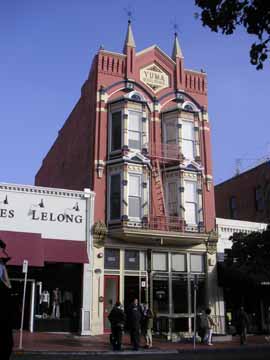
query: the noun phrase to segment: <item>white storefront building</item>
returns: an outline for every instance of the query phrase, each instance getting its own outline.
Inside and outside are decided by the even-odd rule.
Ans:
[[[24,329],[31,331],[76,331],[82,334],[91,334],[92,271],[90,258],[92,245],[92,233],[94,198],[94,193],[88,189],[78,191],[13,184],[0,183],[0,238],[6,245],[6,250],[11,258],[7,265],[12,287],[14,303],[15,327],[19,328],[23,282],[22,265],[24,260],[28,261],[28,276],[26,292],[26,300]]]

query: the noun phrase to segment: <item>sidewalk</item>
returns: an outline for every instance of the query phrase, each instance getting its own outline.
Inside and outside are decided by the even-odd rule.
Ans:
[[[87,336],[79,336],[75,334],[43,333],[34,333],[24,332],[23,337],[23,349],[21,350],[25,353],[30,352],[65,352],[78,353],[82,352],[93,353],[104,353],[111,352],[112,349],[109,343],[109,335]],[[153,348],[150,350],[144,349],[144,342],[141,338],[141,350],[145,353],[162,352],[171,353],[185,351],[193,351],[193,343],[180,343],[182,342],[173,343],[164,339],[153,337]],[[231,341],[221,342],[217,342],[211,347],[206,345],[196,344],[196,349],[202,351],[210,351],[220,349],[220,350],[242,348],[239,344],[239,336],[234,336]],[[263,335],[248,336],[248,347],[267,346],[270,348],[270,342],[267,341]],[[125,335],[123,338],[123,350],[126,351],[133,350],[130,345],[129,336]],[[14,350],[16,354],[22,352],[18,349],[19,339],[19,332],[14,332]]]

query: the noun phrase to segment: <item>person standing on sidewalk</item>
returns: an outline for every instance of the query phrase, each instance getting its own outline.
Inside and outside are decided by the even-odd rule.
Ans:
[[[141,326],[142,314],[141,309],[138,303],[138,299],[135,298],[129,308],[128,315],[129,322],[130,336],[131,343],[133,347],[133,350],[137,351],[139,347],[140,339],[140,330]]]
[[[145,304],[143,308],[142,317],[142,323],[141,321],[142,327],[142,331],[144,338],[145,336],[146,348],[152,348],[152,337],[153,319],[153,314],[151,310],[148,305],[149,304]]]
[[[211,314],[211,310],[212,309],[208,308],[205,310],[206,322],[206,333],[204,339],[204,343],[205,343],[210,346],[213,346],[212,341],[213,327],[216,326],[216,325],[213,319],[210,314]]]
[[[111,330],[112,332],[111,337],[113,348],[113,350],[117,351],[121,351],[122,341],[122,336],[125,324],[126,317],[124,311],[122,310],[121,303],[117,301],[114,306],[109,315],[108,318],[111,323]]]
[[[237,316],[236,323],[237,327],[237,331],[240,337],[240,344],[242,345],[246,344],[247,340],[247,332],[249,324],[249,319],[247,314],[244,310],[244,308],[245,307],[241,306]]]

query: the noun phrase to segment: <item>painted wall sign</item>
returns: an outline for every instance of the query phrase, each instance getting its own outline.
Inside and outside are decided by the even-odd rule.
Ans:
[[[0,188],[0,231],[6,231],[25,232],[41,234],[42,238],[74,240],[84,241],[86,236],[86,201],[83,196],[85,193],[65,190],[65,195],[63,195],[64,190],[60,192],[55,190],[31,187],[32,186],[14,186],[16,185],[7,186],[3,185],[4,189]],[[7,201],[1,201],[3,199],[7,199]]]
[[[152,64],[140,70],[140,80],[149,87],[150,87],[152,91],[156,93],[157,92],[167,87],[169,87],[169,76],[155,64]]]

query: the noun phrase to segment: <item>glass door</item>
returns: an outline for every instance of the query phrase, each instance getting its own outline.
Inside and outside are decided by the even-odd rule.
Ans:
[[[108,317],[116,301],[119,300],[119,276],[115,275],[105,275],[104,278],[104,331],[109,333],[110,329],[110,323],[108,319]]]

